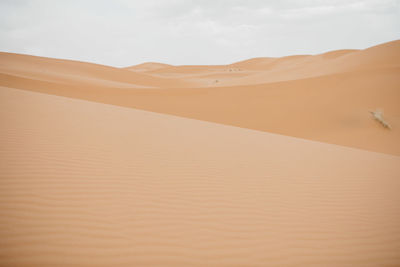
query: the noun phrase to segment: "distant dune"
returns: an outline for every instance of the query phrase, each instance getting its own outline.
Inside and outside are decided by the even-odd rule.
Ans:
[[[0,266],[284,266],[400,266],[400,260],[400,66],[400,40],[361,50],[337,50],[318,55],[298,55],[279,58],[255,58],[227,65],[175,66],[154,62],[120,68],[82,62],[0,52]],[[391,128],[385,128],[379,121],[387,123]]]
[[[144,63],[137,65],[133,66],[124,68],[124,69],[133,71],[138,72],[143,72],[152,71],[169,67],[171,67],[171,65],[160,63],[146,62],[148,63]]]
[[[84,86],[89,85],[124,88],[147,87],[158,87],[171,86],[175,87],[192,85],[178,79],[166,79],[159,77],[155,77],[140,73],[135,73],[131,71],[124,69],[89,63],[32,56],[7,53],[0,52],[0,73],[14,76],[58,83]]]
[[[399,190],[400,157],[348,148],[261,132],[119,107],[5,88],[0,88],[2,130],[0,134],[1,141],[0,198],[1,266],[294,266],[395,266],[400,263]]]

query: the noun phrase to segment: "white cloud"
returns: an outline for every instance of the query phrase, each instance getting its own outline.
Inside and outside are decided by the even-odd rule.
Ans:
[[[257,56],[281,56],[300,53],[310,54],[343,48],[363,48],[399,38],[400,28],[400,5],[398,0],[289,0],[279,1],[257,0],[149,0],[145,1],[133,0],[80,0],[60,1],[54,0],[0,0],[0,50],[6,51],[80,60],[118,66],[137,64],[146,61],[156,61],[174,64],[222,64]]]

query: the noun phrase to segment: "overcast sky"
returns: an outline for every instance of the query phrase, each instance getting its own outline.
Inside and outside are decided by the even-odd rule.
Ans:
[[[360,49],[400,38],[400,0],[283,0],[279,1],[259,0],[82,0],[0,0],[0,51],[12,52],[85,61],[115,66],[127,66],[149,61],[173,64],[225,64],[248,58],[265,56],[276,57],[297,54],[315,54],[343,48],[355,48]]]

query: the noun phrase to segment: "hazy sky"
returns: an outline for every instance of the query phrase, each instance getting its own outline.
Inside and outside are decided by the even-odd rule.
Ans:
[[[278,1],[260,0],[78,0],[0,0],[0,50],[4,51],[78,60],[116,66],[127,66],[149,61],[153,61],[174,64],[225,64],[248,58],[264,56],[274,57],[296,54],[314,54],[344,48],[364,48],[400,38],[400,0],[284,0]]]

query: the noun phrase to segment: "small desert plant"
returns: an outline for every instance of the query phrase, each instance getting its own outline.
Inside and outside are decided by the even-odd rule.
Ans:
[[[389,125],[383,118],[383,111],[379,109],[375,110],[377,111],[370,111],[370,112],[376,120],[382,124],[382,126],[388,129],[391,129],[390,123]]]

